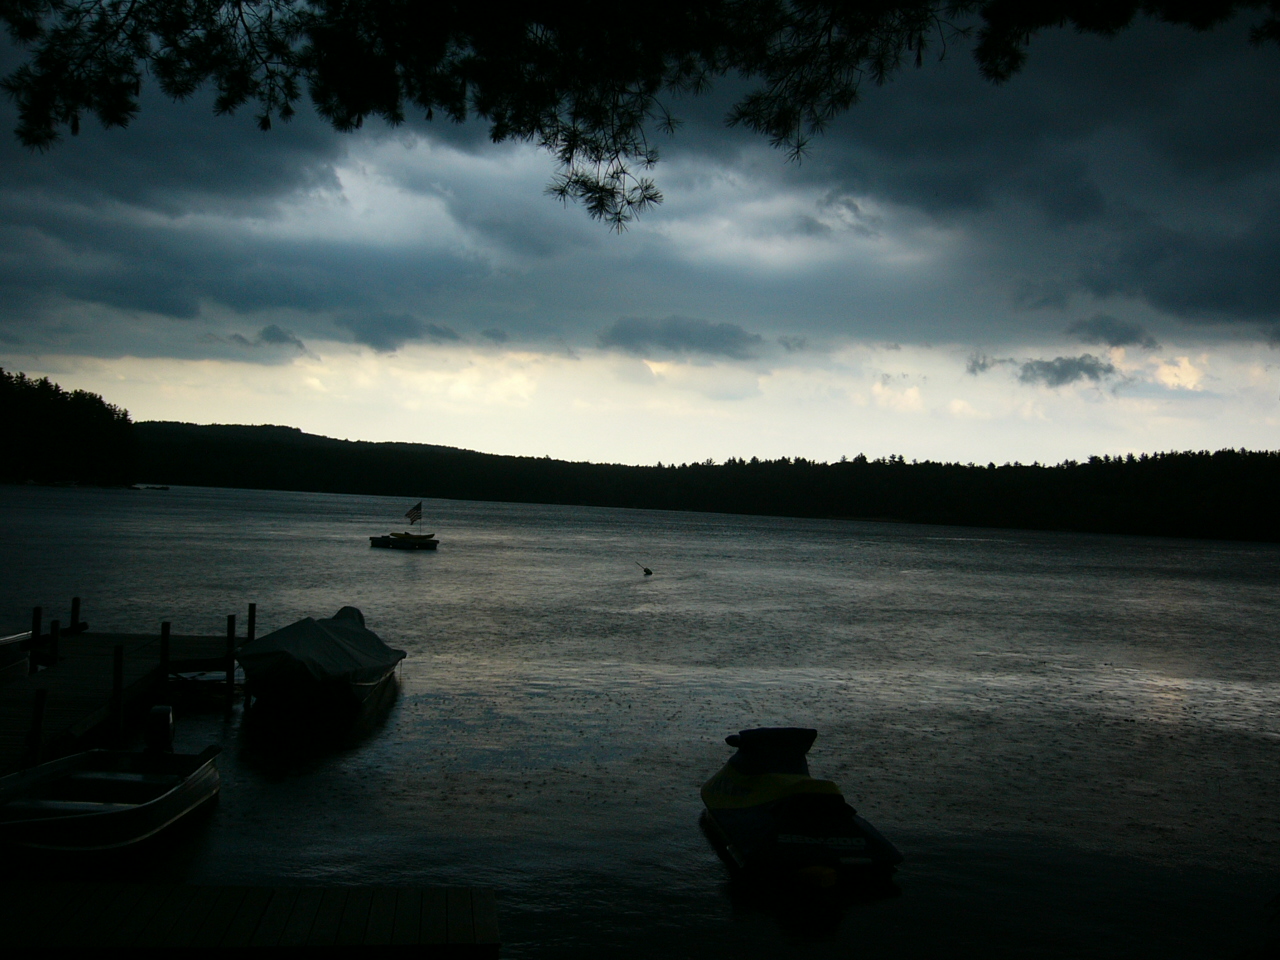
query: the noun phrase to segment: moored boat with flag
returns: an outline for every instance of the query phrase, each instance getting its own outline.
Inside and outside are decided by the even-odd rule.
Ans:
[[[406,532],[369,537],[370,547],[397,549],[422,549],[435,550],[438,546],[439,542],[434,533],[424,534],[418,534]],[[409,520],[410,526],[422,520],[422,500],[404,514]]]

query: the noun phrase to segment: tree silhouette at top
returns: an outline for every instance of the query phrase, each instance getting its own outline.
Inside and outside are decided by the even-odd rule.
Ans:
[[[29,147],[46,149],[90,115],[109,127],[126,125],[137,114],[143,78],[149,74],[169,97],[185,99],[207,84],[216,90],[215,111],[226,114],[252,103],[261,129],[292,117],[305,95],[336,130],[355,130],[370,116],[398,125],[411,113],[458,122],[474,117],[488,124],[491,139],[531,141],[553,153],[561,168],[550,188],[558,197],[583,202],[591,216],[619,227],[662,197],[647,171],[659,160],[654,136],[679,125],[669,108],[673,97],[703,95],[722,77],[743,77],[751,87],[731,108],[726,121],[756,131],[795,156],[834,119],[857,102],[863,83],[882,84],[902,68],[961,35],[973,37],[976,66],[987,79],[1001,83],[1022,68],[1031,38],[1047,29],[1065,27],[1106,36],[1127,29],[1140,14],[1202,31],[1251,11],[1254,42],[1280,41],[1280,0],[1161,0],[1101,3],[1096,0],[949,2],[928,0],[659,0],[641,7],[581,2],[531,2],[513,5],[388,0],[0,0],[0,18],[28,59],[2,81],[19,110],[18,138]]]

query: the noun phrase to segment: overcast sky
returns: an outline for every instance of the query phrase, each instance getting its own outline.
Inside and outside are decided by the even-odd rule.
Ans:
[[[96,391],[141,419],[288,424],[335,437],[441,443],[492,452],[636,463],[785,455],[827,459],[859,453],[964,461],[1055,461],[1097,453],[1280,445],[1280,49],[1250,47],[1242,24],[1206,35],[1147,24],[1112,40],[1050,32],[1033,43],[1027,69],[1002,88],[983,82],[964,48],[874,89],[795,165],[759,139],[721,125],[731,95],[673,106],[687,124],[667,145],[655,174],[666,202],[619,236],[543,193],[555,165],[532,146],[488,144],[483,125],[414,124],[338,135],[307,114],[264,135],[245,114],[214,119],[207,99],[176,105],[152,95],[129,130],[85,129],[43,155],[0,140],[0,366]],[[2,104],[0,127],[13,129],[13,106]]]

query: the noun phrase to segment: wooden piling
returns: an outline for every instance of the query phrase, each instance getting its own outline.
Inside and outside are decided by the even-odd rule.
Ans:
[[[59,642],[61,634],[61,624],[59,620],[54,620],[50,622],[49,644],[46,662],[47,665],[53,665],[58,661],[59,655]]]
[[[161,623],[160,646],[160,653],[162,680],[167,680],[169,670],[171,647],[171,623],[167,621]]]
[[[37,673],[39,664],[36,654],[36,648],[39,642],[42,628],[42,607],[36,605],[32,610],[30,639],[26,642],[29,655],[28,661],[29,667],[29,675]]]
[[[227,616],[226,678],[226,701],[227,709],[230,710],[234,699],[234,682],[236,639],[236,616],[232,614]]]
[[[33,706],[27,762],[27,766],[36,767],[41,761],[41,751],[43,740],[44,717],[48,691],[42,688],[35,691]]]
[[[78,632],[83,629],[80,618],[81,604],[81,598],[77,597],[73,597],[71,601],[71,615],[70,619],[69,632]]]
[[[42,726],[41,759],[45,761],[68,753],[110,744],[122,716],[127,734],[134,713],[156,702],[165,674],[160,668],[160,632],[153,628],[145,634],[68,634],[64,628],[60,643],[61,662],[49,668],[41,666],[38,675],[15,679],[0,688],[0,777],[18,771],[30,761],[30,731],[37,688],[49,690]],[[171,627],[168,670],[211,675],[215,703],[226,665],[227,640],[221,630],[201,636],[183,636]],[[43,665],[48,643],[47,633],[38,651]],[[117,644],[124,649],[118,668],[114,661]],[[0,959],[8,943],[0,936]]]
[[[123,737],[124,653],[124,647],[120,644],[116,644],[113,651],[113,670],[110,733],[117,742]]]
[[[254,640],[256,636],[256,603],[248,603],[248,613],[246,633],[246,643]]]

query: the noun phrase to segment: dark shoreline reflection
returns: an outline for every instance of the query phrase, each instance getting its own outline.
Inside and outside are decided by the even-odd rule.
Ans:
[[[733,917],[743,917],[761,914],[770,916],[786,936],[803,942],[827,940],[836,934],[850,911],[861,905],[898,898],[903,895],[902,889],[889,877],[852,874],[843,877],[836,885],[824,888],[767,881],[739,876],[733,877],[723,885],[732,906]]]
[[[285,775],[300,771],[325,756],[354,751],[383,732],[400,693],[399,678],[393,674],[369,700],[340,709],[313,710],[294,705],[281,705],[257,699],[243,712],[236,739],[240,754],[246,765],[268,774]]]

